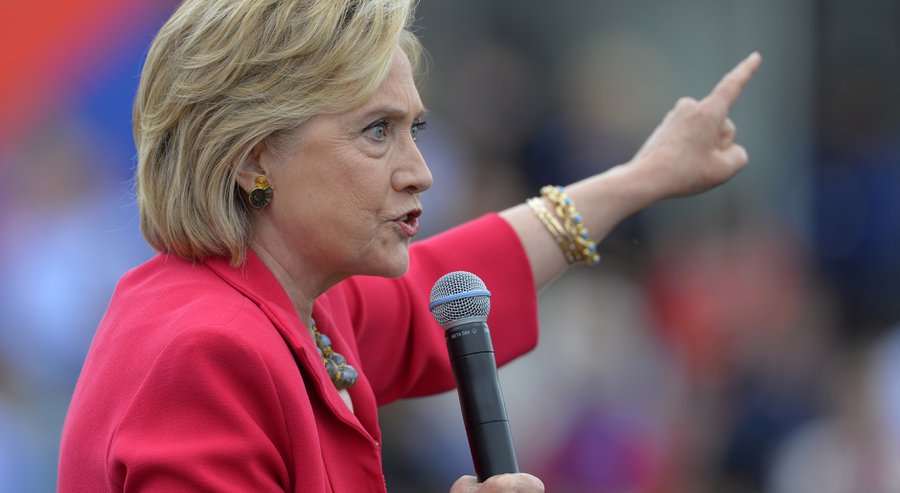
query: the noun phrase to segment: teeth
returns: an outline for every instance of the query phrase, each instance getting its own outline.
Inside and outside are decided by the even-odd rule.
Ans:
[[[408,213],[407,215],[402,216],[400,219],[402,221],[408,221],[409,217]]]

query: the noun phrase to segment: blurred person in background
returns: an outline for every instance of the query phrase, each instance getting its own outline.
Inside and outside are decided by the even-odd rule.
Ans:
[[[900,397],[900,331],[897,326],[885,329],[885,335],[845,345],[832,359],[828,405],[816,419],[793,431],[783,442],[775,454],[767,478],[767,493],[850,493],[855,492],[888,493],[900,490]],[[811,476],[808,471],[819,471]]]
[[[644,280],[656,332],[678,358],[678,367],[686,380],[671,420],[671,440],[667,455],[671,461],[670,471],[687,484],[686,491],[762,492],[773,458],[787,437],[822,413],[826,383],[836,352],[832,304],[809,262],[805,243],[772,218],[736,218],[730,226],[685,228],[656,244],[654,258]]]
[[[432,177],[414,142],[426,116],[413,79],[422,47],[408,28],[413,4],[407,0],[230,2],[201,0],[184,2],[161,29],[148,53],[134,110],[134,131],[138,154],[137,189],[143,235],[160,254],[122,277],[92,344],[70,405],[61,442],[59,491],[384,491],[377,406],[405,397],[443,392],[454,386],[442,335],[427,309],[428,288],[440,275],[453,270],[475,271],[493,291],[492,332],[499,364],[530,350],[537,342],[536,293],[574,264],[598,264],[596,245],[620,220],[663,199],[696,194],[727,181],[748,162],[745,149],[734,142],[736,127],[727,115],[762,59],[755,53],[740,63],[703,100],[681,99],[630,161],[567,187],[545,186],[540,196],[497,214],[490,214],[409,247],[419,228],[420,195],[432,186]],[[469,475],[454,482],[451,492],[544,491],[536,477],[519,473],[497,476],[479,484]]]

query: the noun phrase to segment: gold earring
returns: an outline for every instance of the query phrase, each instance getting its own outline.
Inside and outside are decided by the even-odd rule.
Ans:
[[[269,184],[266,177],[263,175],[255,177],[255,187],[249,191],[249,196],[248,196],[250,205],[257,209],[261,209],[268,205],[271,201],[273,193],[273,189]]]

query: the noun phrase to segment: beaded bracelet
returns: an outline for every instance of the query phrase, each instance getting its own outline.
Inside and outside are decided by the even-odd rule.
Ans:
[[[529,198],[527,203],[535,214],[541,221],[553,237],[555,241],[562,251],[570,265],[574,263],[578,260],[574,253],[573,243],[563,227],[556,218],[549,212],[542,198],[536,197]]]
[[[600,264],[600,259],[596,244],[590,237],[589,233],[572,201],[567,195],[563,187],[547,185],[541,189],[541,195],[549,200],[554,206],[555,213],[562,221],[563,227],[571,241],[570,247],[574,247],[574,253],[577,260],[593,265]]]

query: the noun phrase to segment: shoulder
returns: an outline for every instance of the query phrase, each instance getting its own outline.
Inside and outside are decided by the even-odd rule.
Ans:
[[[191,262],[172,255],[160,254],[124,275],[117,286],[100,329],[113,329],[117,331],[132,330],[157,334],[164,339],[169,339],[175,332],[191,326],[214,327],[224,327],[250,319],[266,325],[267,319],[263,313],[250,303],[247,297],[224,281],[204,264]]]
[[[291,361],[290,355],[279,334],[263,311],[247,297],[234,289],[204,266],[168,256],[160,255],[122,277],[96,335],[85,366],[85,378],[112,378],[126,385],[136,386],[150,373],[168,368],[185,369],[185,378],[197,373],[193,365],[204,364],[213,369],[213,363],[240,361],[244,366],[256,361]],[[232,370],[226,366],[221,371]]]
[[[159,378],[181,380],[193,382],[190,386],[203,382],[211,382],[219,380],[235,382],[235,377],[239,381],[243,378],[270,380],[271,376],[268,369],[272,364],[271,345],[267,344],[265,338],[260,338],[264,331],[254,330],[253,326],[248,326],[245,330],[231,324],[225,325],[186,325],[168,338],[158,352],[146,374],[146,378]]]
[[[214,297],[230,296],[236,299],[240,297],[238,293],[213,272],[203,263],[192,262],[173,255],[158,254],[143,264],[123,275],[114,294],[114,299],[126,297],[142,297],[144,303],[150,302],[155,305],[169,303],[182,304]]]

